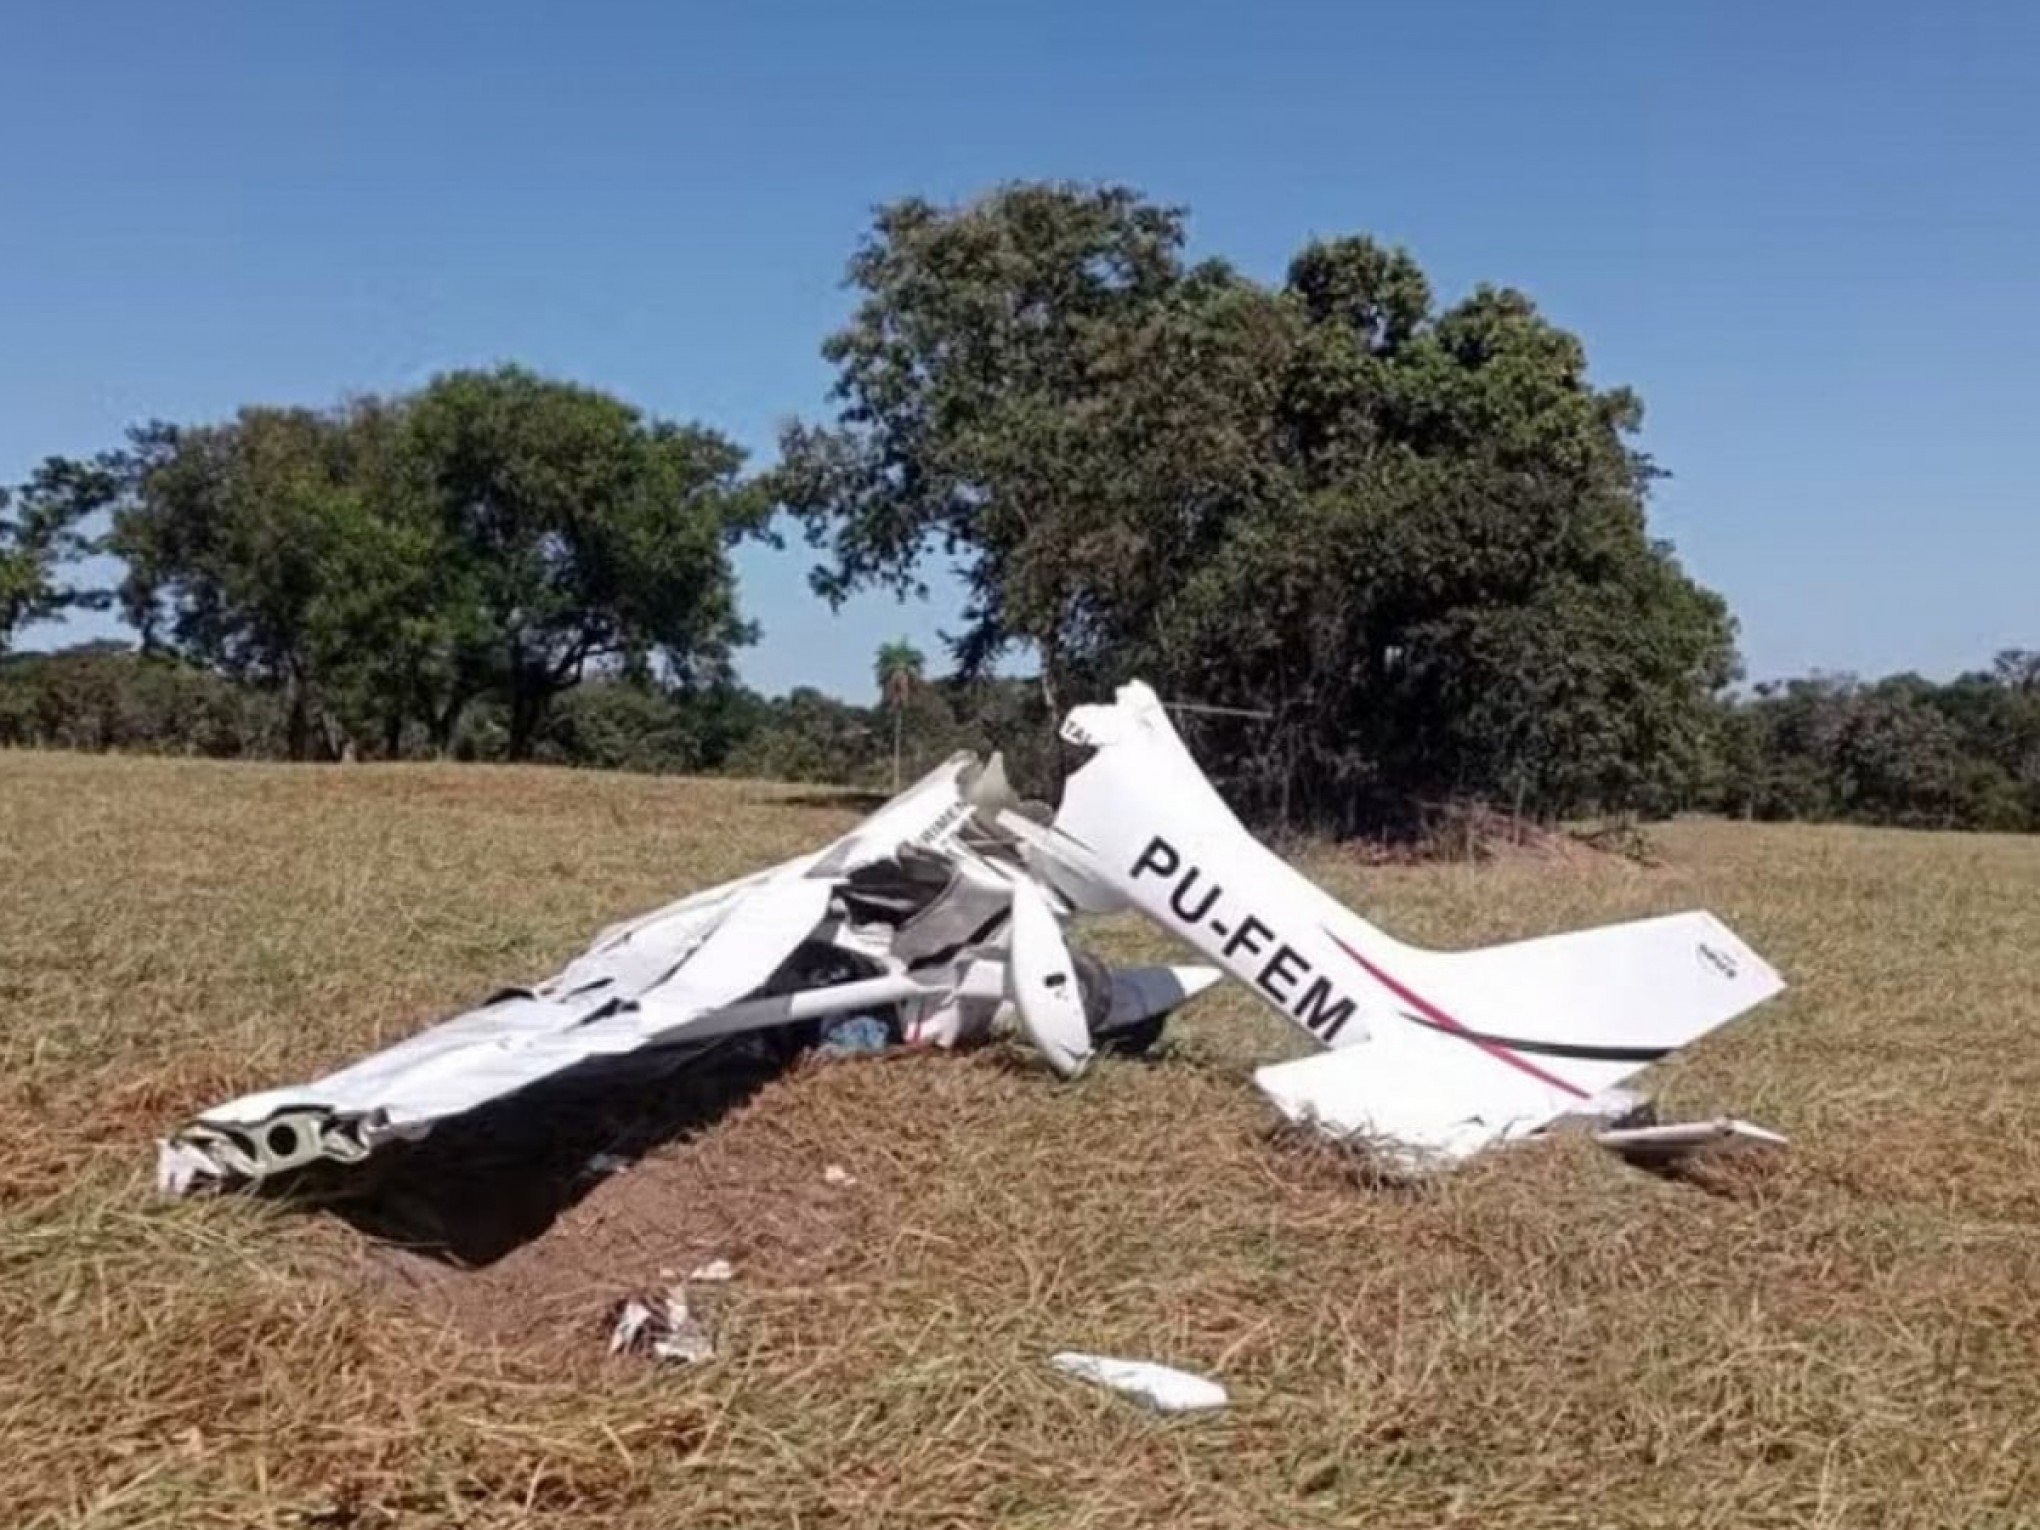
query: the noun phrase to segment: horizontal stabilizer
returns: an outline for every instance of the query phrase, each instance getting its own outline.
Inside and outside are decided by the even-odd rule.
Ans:
[[[1785,986],[1777,973],[1721,921],[1704,912],[1687,912],[1455,953],[1403,950],[1394,961],[1412,991],[1398,1007],[1404,1018],[1422,1026],[1454,1023],[1489,1047],[1514,1053],[1589,1095],[1614,1085],[1778,993]]]
[[[1379,1023],[1356,1045],[1258,1071],[1256,1081],[1288,1118],[1311,1121],[1330,1133],[1395,1143],[1413,1160],[1450,1163],[1497,1141],[1528,1134],[1581,1109],[1643,1069],[1779,991],[1778,975],[1717,919],[1690,912],[1455,954],[1395,949],[1396,972],[1354,955],[1394,998],[1393,1023]]]
[[[1448,1160],[1583,1112],[1625,1079],[1781,991],[1779,975],[1719,920],[1696,911],[1456,953],[1422,949],[1396,939],[1326,893],[1248,832],[1202,774],[1152,690],[1138,683],[1121,687],[1113,703],[1077,707],[1064,721],[1063,738],[1094,753],[1067,781],[1062,804],[1049,828],[1013,828],[1045,870],[1058,867],[1080,905],[1125,902],[1220,967],[1329,1053],[1259,1070],[1257,1081],[1286,1115],[1332,1132],[1397,1144],[1413,1158]]]

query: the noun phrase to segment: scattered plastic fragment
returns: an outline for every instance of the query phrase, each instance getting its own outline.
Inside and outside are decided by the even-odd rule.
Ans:
[[[1714,1120],[1655,1124],[1595,1132],[1595,1141],[1638,1164],[1655,1165],[1731,1151],[1776,1148],[1789,1143],[1783,1135],[1731,1117]]]
[[[689,1272],[687,1277],[689,1281],[700,1283],[724,1283],[733,1279],[735,1271],[731,1262],[725,1258],[716,1258],[696,1267]]]
[[[612,1356],[636,1349],[655,1318],[653,1311],[642,1301],[632,1299],[625,1302],[619,1310],[609,1341],[608,1351]]]
[[[1223,1386],[1204,1377],[1155,1363],[1074,1352],[1061,1352],[1051,1356],[1051,1364],[1063,1372],[1114,1389],[1161,1412],[1172,1413],[1210,1410],[1225,1407],[1229,1397]]]
[[[892,1031],[883,1017],[866,1013],[856,1013],[826,1024],[815,1051],[821,1056],[844,1056],[885,1051],[893,1042]]]
[[[705,1325],[686,1306],[684,1288],[676,1286],[669,1298],[668,1328],[665,1334],[654,1341],[651,1352],[658,1359],[682,1363],[700,1363],[714,1358],[715,1351],[712,1338]]]
[[[857,1182],[856,1178],[840,1165],[831,1163],[823,1170],[823,1178],[826,1183],[836,1186],[854,1186]]]
[[[690,1310],[684,1284],[674,1284],[663,1298],[629,1299],[620,1308],[609,1340],[609,1354],[633,1353],[646,1354],[655,1359],[683,1363],[697,1363],[714,1358],[713,1340],[705,1324]]]

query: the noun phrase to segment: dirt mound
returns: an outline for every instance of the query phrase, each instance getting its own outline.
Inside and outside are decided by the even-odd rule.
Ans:
[[[1660,864],[1660,858],[1646,831],[1631,819],[1620,818],[1580,828],[1548,825],[1473,800],[1421,805],[1410,823],[1394,834],[1362,838],[1351,842],[1351,853],[1364,863],[1374,865],[1411,865],[1439,862],[1483,862],[1524,858],[1562,864],[1589,864],[1613,856],[1647,866]]]
[[[533,1101],[524,1118],[555,1141],[534,1155],[524,1144],[496,1135],[481,1158],[473,1141],[448,1140],[429,1164],[408,1164],[366,1204],[342,1210],[371,1237],[366,1266],[405,1306],[487,1341],[590,1358],[601,1356],[614,1312],[626,1297],[659,1291],[712,1259],[730,1260],[741,1279],[800,1284],[824,1277],[858,1237],[867,1216],[870,1187],[832,1175],[827,1141],[806,1126],[813,1113],[788,1108],[790,1096],[813,1092],[816,1073],[841,1064],[817,1063],[767,1081],[744,1067],[733,1082],[743,1102],[710,1120],[686,1123],[692,1134],[627,1155],[632,1143],[612,1136],[602,1147],[568,1103]],[[669,1105],[663,1122],[641,1115],[632,1125],[639,1134],[670,1132],[675,1112]],[[423,1206],[412,1192],[430,1180],[442,1192],[436,1204]],[[449,1183],[445,1169],[457,1161],[465,1173]]]

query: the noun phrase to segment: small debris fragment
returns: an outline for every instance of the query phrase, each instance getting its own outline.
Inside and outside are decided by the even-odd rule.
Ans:
[[[629,1299],[621,1306],[609,1341],[609,1353],[643,1353],[660,1360],[694,1364],[714,1358],[714,1342],[706,1326],[689,1308],[684,1284],[674,1284],[663,1299]]]
[[[823,1178],[826,1183],[836,1186],[854,1186],[857,1182],[856,1178],[839,1164],[831,1163],[826,1166],[823,1172]]]
[[[714,1358],[715,1352],[712,1338],[704,1325],[690,1315],[662,1338],[655,1341],[652,1347],[653,1356],[661,1360],[688,1364],[704,1362]]]
[[[644,1302],[634,1299],[625,1302],[619,1311],[611,1333],[608,1349],[611,1356],[638,1348],[640,1340],[656,1316]]]
[[[887,1022],[879,1016],[866,1014],[852,1014],[826,1024],[815,1050],[818,1056],[832,1057],[881,1052],[892,1044],[893,1037]]]
[[[728,1259],[719,1257],[696,1267],[688,1273],[687,1278],[690,1282],[705,1283],[726,1283],[733,1279],[735,1272],[734,1267]]]
[[[1114,1389],[1161,1412],[1174,1413],[1224,1408],[1229,1396],[1221,1385],[1203,1377],[1160,1364],[1073,1352],[1060,1352],[1051,1357],[1051,1364],[1068,1374]]]

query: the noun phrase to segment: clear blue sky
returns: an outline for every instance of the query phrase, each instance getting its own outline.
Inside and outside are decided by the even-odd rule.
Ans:
[[[1586,339],[1598,379],[1635,385],[1650,409],[1645,444],[1676,474],[1657,498],[1656,524],[1738,612],[1754,677],[1818,667],[1951,673],[2013,643],[2040,647],[2040,511],[2029,431],[2040,417],[2040,6],[1960,3],[1320,3],[742,4],[73,4],[8,7],[0,50],[0,481],[17,480],[40,455],[107,446],[130,420],[218,418],[245,401],[327,403],[350,391],[405,389],[446,367],[511,359],[617,391],[655,413],[714,423],[769,458],[780,420],[826,407],[818,342],[849,310],[841,269],[874,204],[910,192],[955,200],[1009,178],[1118,179],[1191,209],[1194,245],[1272,280],[1306,237],[1363,230],[1409,246],[1448,298],[1482,279],[1518,285]],[[745,601],[766,632],[743,666],[752,684],[869,694],[872,650],[901,632],[928,643],[954,616],[952,596],[908,609],[875,597],[834,615],[807,593],[799,546],[742,557]]]

